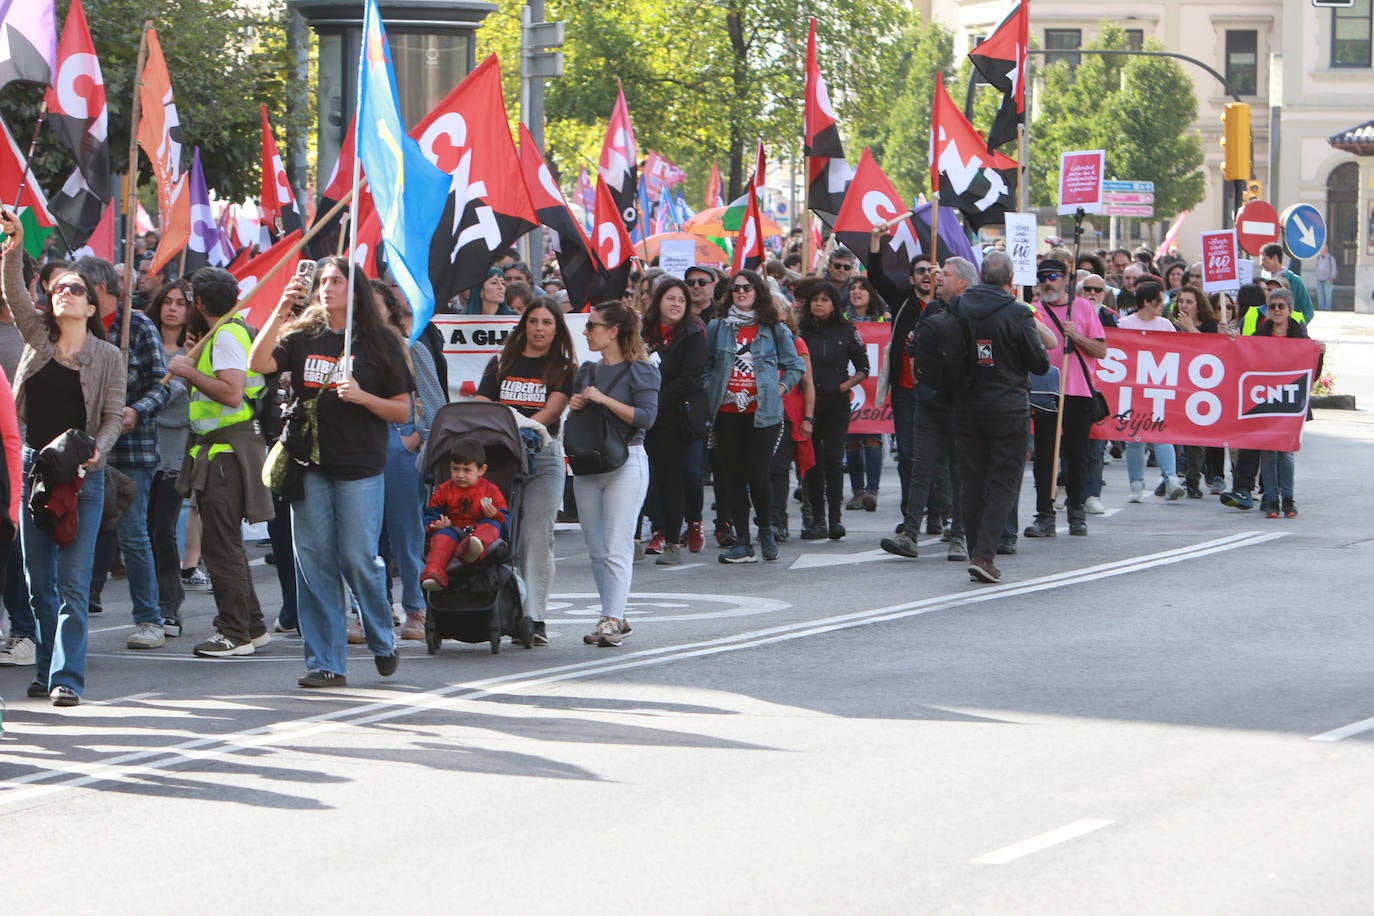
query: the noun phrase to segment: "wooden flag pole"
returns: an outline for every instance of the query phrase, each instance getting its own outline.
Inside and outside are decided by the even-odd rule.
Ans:
[[[933,267],[940,266],[938,255],[938,230],[940,207],[938,189],[933,189],[931,197],[931,218],[930,222],[931,234],[931,244],[930,259]]]
[[[47,101],[45,96],[38,113],[35,123],[34,131],[28,151],[23,163],[23,170],[12,209],[17,213],[19,207],[22,200],[23,191],[31,171],[30,165],[38,143],[42,126],[45,120],[48,109]]]
[[[291,258],[301,250],[333,219],[354,196],[355,190],[350,188],[343,196],[326,214],[322,219],[317,220],[287,252],[281,259],[269,269],[254,287],[244,294],[233,309],[220,316],[208,332],[189,349],[186,355],[193,361],[197,359],[207,342],[212,339],[215,333],[236,316],[260,289],[264,288],[267,284]],[[169,371],[161,380],[161,384],[167,384],[172,377]]]
[[[130,225],[136,210],[136,193],[138,169],[138,127],[141,116],[141,100],[140,91],[143,72],[147,57],[147,33],[153,26],[153,20],[146,20],[143,27],[137,59],[129,124],[130,129],[128,179],[126,205],[124,271],[121,294],[122,310],[120,349],[127,356],[129,347],[134,276],[133,252],[134,248],[134,234]]]

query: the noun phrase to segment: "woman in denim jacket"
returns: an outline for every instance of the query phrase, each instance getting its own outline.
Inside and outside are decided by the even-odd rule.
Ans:
[[[770,461],[779,444],[783,426],[782,396],[799,382],[803,369],[790,332],[781,322],[777,306],[761,276],[752,270],[739,270],[731,278],[730,301],[720,307],[707,329],[708,350],[704,373],[710,413],[714,418],[711,437],[720,454],[717,483],[740,535],[737,544],[718,558],[724,563],[746,563],[758,560],[749,536],[748,518],[751,499],[760,526],[759,541],[764,560],[775,560],[779,553],[771,525]]]

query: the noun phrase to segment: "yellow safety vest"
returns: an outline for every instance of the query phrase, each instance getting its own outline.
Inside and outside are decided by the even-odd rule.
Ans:
[[[254,403],[265,387],[264,377],[248,368],[246,376],[243,400],[235,407],[223,405],[193,386],[189,408],[190,427],[192,434],[197,436],[254,419]],[[235,337],[247,353],[251,348],[252,340],[247,326],[238,318],[222,326],[202,350],[197,363],[197,370],[213,377],[212,353],[218,334],[228,333]],[[232,450],[231,446],[223,443],[212,445],[209,457]],[[201,445],[192,445],[190,452],[192,458],[198,458]]]

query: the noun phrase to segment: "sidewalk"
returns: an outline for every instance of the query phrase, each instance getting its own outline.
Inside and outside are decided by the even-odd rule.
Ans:
[[[1328,344],[1324,370],[1335,378],[1335,394],[1354,395],[1359,410],[1374,410],[1374,315],[1339,311],[1316,313],[1310,328],[1311,336]]]

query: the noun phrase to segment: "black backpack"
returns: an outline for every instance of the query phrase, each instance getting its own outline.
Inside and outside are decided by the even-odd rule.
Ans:
[[[968,386],[971,376],[972,337],[967,324],[958,314],[958,297],[941,310],[922,315],[915,329],[909,351],[917,381],[938,391],[951,392]]]

